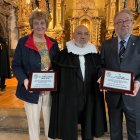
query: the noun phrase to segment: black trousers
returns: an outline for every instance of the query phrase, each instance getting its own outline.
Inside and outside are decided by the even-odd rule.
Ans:
[[[140,140],[140,133],[137,133],[136,136],[136,140]]]
[[[123,99],[121,99],[120,105],[116,108],[112,108],[108,107],[109,118],[110,124],[110,134],[111,140],[123,140],[122,129],[123,131],[122,121],[123,123],[123,114],[124,114],[126,121],[127,132],[128,136],[128,140],[140,140],[136,138],[136,117],[135,110],[130,109],[124,105],[126,104],[123,103]]]
[[[0,88],[4,88],[5,86],[5,78],[6,80],[5,76],[1,76],[0,79]]]

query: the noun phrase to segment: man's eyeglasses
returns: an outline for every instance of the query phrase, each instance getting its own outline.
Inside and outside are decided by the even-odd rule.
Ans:
[[[129,19],[125,20],[121,20],[115,23],[116,24],[120,25],[127,24],[127,25],[131,23],[132,21],[132,19]]]

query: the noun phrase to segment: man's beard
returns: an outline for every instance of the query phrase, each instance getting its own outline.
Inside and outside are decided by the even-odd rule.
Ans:
[[[82,48],[86,47],[87,43],[83,44],[80,43],[75,41],[75,45],[78,47]]]

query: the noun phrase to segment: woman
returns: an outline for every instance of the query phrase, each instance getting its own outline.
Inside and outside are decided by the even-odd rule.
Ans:
[[[17,92],[16,90],[16,95],[19,99],[24,100],[24,104],[25,110],[27,117],[29,130],[30,140],[39,140],[40,128],[39,124],[41,109],[43,113],[45,132],[45,133],[47,140],[51,140],[48,138],[48,129],[50,117],[51,97],[50,92],[37,92],[39,91],[29,92],[28,89],[28,85],[29,81],[28,76],[29,76],[29,72],[36,71],[42,71],[50,69],[51,63],[54,57],[59,51],[58,45],[56,41],[45,34],[45,32],[48,26],[48,18],[47,13],[39,10],[36,10],[31,13],[29,20],[30,25],[33,31],[30,35],[21,38],[18,43],[16,48],[12,66],[13,70],[14,73],[18,81]]]

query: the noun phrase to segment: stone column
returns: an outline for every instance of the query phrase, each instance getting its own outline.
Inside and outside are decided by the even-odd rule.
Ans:
[[[62,11],[61,7],[62,9],[61,4],[61,0],[56,0],[56,21],[55,30],[62,30],[63,29],[62,26]]]

